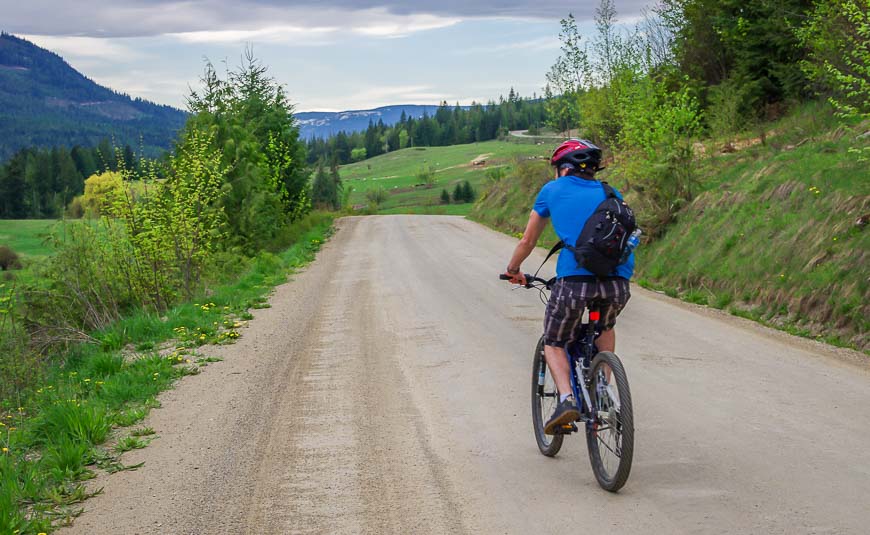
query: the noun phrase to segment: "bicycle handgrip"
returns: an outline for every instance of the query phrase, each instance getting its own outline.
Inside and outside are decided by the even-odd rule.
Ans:
[[[511,278],[511,277],[505,274],[500,274],[499,277],[500,280],[510,280]]]

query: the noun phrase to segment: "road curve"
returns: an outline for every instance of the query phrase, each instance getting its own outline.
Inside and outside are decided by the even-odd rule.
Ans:
[[[617,349],[627,367],[635,406],[636,443],[634,468],[627,485],[617,496],[600,490],[593,478],[582,437],[570,437],[556,459],[540,456],[531,431],[528,388],[532,348],[540,332],[543,308],[535,292],[514,289],[496,279],[516,241],[459,217],[377,216],[340,220],[338,231],[310,267],[276,290],[269,309],[260,310],[236,345],[210,348],[208,354],[224,358],[161,396],[162,406],[145,421],[160,435],[147,449],[124,454],[124,463],[146,462],[142,469],[97,478],[105,493],[85,503],[86,512],[61,534],[194,534],[235,533],[353,534],[576,533],[592,525],[596,534],[663,533],[866,533],[870,524],[870,374],[862,356],[783,335],[713,311],[683,305],[637,288],[619,323]],[[536,251],[527,268],[543,258]]]

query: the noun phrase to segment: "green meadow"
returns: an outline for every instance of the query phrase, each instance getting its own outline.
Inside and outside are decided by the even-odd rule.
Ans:
[[[360,162],[340,167],[340,171],[344,186],[349,193],[348,203],[357,208],[368,206],[366,191],[382,187],[386,194],[386,199],[379,207],[378,213],[421,213],[463,215],[470,211],[472,203],[443,205],[440,200],[442,189],[451,194],[456,185],[467,180],[479,194],[486,184],[493,169],[501,168],[507,174],[519,161],[548,156],[552,147],[546,144],[538,145],[531,143],[496,141],[441,147],[414,147],[396,151]],[[427,166],[435,172],[435,181],[431,186],[421,183],[417,175]]]
[[[48,235],[61,230],[61,223],[57,220],[0,220],[0,245],[6,245],[25,259],[29,258],[46,256],[52,251],[46,242]]]

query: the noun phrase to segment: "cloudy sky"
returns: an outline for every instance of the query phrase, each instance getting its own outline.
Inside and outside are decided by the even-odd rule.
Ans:
[[[246,0],[87,0],[0,0],[0,30],[24,37],[63,56],[74,67],[100,84],[163,104],[182,107],[190,87],[196,87],[206,58],[221,68],[238,66],[246,45],[269,67],[271,76],[285,86],[298,111],[364,109],[391,104],[435,104],[442,100],[464,104],[496,98],[513,87],[526,97],[542,90],[546,72],[559,53],[559,19],[573,12],[582,29],[593,32],[591,19],[597,2],[580,0],[463,0],[398,2],[393,0],[324,0],[320,1]],[[619,20],[631,24],[651,0],[615,0]]]

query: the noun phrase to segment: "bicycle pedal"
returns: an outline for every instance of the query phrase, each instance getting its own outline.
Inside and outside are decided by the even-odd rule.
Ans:
[[[569,423],[571,424],[567,424],[557,427],[554,431],[554,435],[567,435],[572,433],[578,431],[577,426],[573,423]]]

